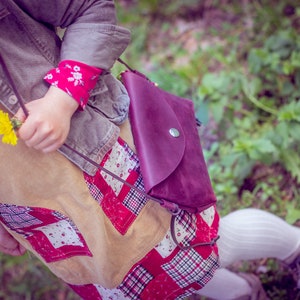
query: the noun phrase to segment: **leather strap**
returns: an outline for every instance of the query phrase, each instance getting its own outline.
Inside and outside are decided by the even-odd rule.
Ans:
[[[209,242],[197,243],[192,245],[184,246],[180,245],[176,237],[175,231],[176,225],[175,227],[176,216],[173,215],[171,219],[170,229],[171,233],[171,236],[173,240],[176,245],[177,246],[182,250],[186,250],[200,246],[214,246],[219,238],[221,237],[218,235],[210,241]]]

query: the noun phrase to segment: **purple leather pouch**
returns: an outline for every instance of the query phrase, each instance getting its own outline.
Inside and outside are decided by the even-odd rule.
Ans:
[[[135,145],[139,159],[146,192],[153,197],[169,201],[177,204],[180,208],[193,212],[199,212],[212,205],[217,201],[213,191],[206,164],[203,155],[195,117],[193,101],[182,98],[167,92],[157,87],[142,74],[133,70],[127,70],[121,74],[121,79],[127,90],[131,100],[129,112],[129,116]]]

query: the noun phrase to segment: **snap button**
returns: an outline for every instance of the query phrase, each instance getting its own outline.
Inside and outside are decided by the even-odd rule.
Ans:
[[[180,132],[175,128],[170,128],[169,131],[169,133],[171,136],[176,138],[180,136]]]
[[[16,104],[18,101],[17,97],[14,95],[12,95],[8,98],[8,102],[11,104]]]

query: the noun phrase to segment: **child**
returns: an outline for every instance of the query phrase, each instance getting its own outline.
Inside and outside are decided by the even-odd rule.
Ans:
[[[67,145],[117,174],[136,187],[143,190],[143,182],[127,118],[129,99],[125,89],[108,71],[126,48],[130,38],[129,31],[116,25],[115,12],[113,1],[96,0],[90,1],[75,0],[71,1],[3,0],[0,5],[1,82],[0,91],[1,109],[18,118],[23,124],[18,131],[19,141],[17,147],[0,144],[1,165],[0,174],[0,250],[11,255],[22,255],[26,249],[32,252],[44,262],[54,273],[65,281],[84,299],[181,299],[195,293],[201,294],[218,299],[236,299],[253,295],[252,287],[246,279],[223,269],[236,259],[248,259],[273,256],[291,262],[299,251],[300,231],[272,215],[258,210],[243,210],[230,214],[221,220],[219,229],[219,218],[215,205],[197,215],[182,211],[176,216],[175,233],[180,242],[191,244],[213,239],[220,235],[217,245],[198,247],[183,250],[176,245],[170,237],[170,213],[157,204],[153,203],[103,172],[68,148]],[[66,29],[63,41],[59,39],[54,29],[58,26]],[[20,107],[18,96],[25,102],[25,109]]]

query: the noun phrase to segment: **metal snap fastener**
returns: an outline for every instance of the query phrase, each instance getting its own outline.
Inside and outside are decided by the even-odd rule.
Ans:
[[[16,104],[18,101],[17,97],[14,95],[12,95],[8,98],[8,102],[11,104]]]
[[[176,138],[180,136],[180,132],[175,128],[170,128],[169,131],[169,133],[171,136]]]

